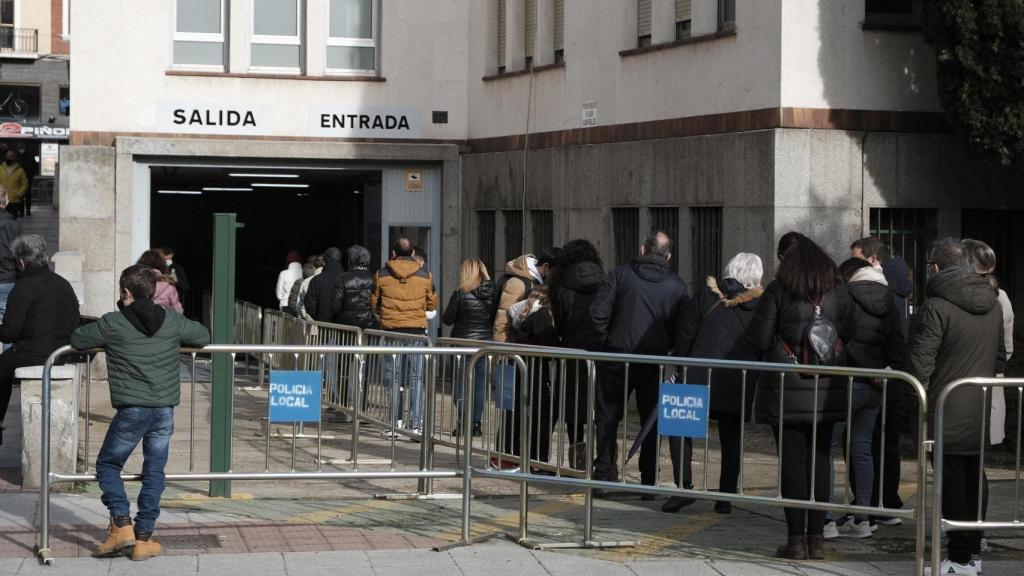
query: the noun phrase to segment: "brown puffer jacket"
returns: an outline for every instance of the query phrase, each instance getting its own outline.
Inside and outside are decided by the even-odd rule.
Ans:
[[[375,313],[379,315],[381,327],[385,330],[404,329],[427,329],[426,313],[437,309],[437,297],[435,292],[431,274],[421,268],[420,264],[411,258],[402,257],[388,262],[376,275],[376,288],[371,297],[371,306]]]
[[[494,340],[498,342],[505,342],[509,341],[512,329],[509,321],[508,310],[513,304],[526,298],[530,290],[540,283],[533,279],[529,267],[529,259],[536,258],[532,255],[524,255],[506,263],[505,273],[508,279],[498,283],[503,285],[502,290],[498,297],[498,307],[494,322]]]

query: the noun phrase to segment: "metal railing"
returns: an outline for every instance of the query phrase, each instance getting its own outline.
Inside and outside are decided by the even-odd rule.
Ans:
[[[942,555],[941,539],[943,531],[991,531],[1024,530],[1024,523],[1021,519],[1021,465],[1022,409],[1024,405],[1024,378],[968,378],[955,381],[944,387],[937,398],[934,409],[933,488],[931,547],[932,567],[940,566]],[[976,509],[974,519],[948,519],[944,517],[943,508],[944,463],[946,434],[945,425],[945,407],[957,391],[961,392],[954,401],[962,407],[973,401],[980,401],[978,408],[980,415],[978,420],[979,432]],[[985,471],[986,445],[989,441],[990,390],[1002,393],[1007,389],[1017,389],[1016,412],[1017,421],[1016,430],[1014,480],[1014,502],[1012,512],[1008,519],[988,521],[984,494],[987,490]],[[980,388],[980,398],[970,398],[963,395],[971,388]]]
[[[0,27],[0,52],[31,53],[36,53],[38,50],[38,30],[26,28],[17,28],[5,26]]]
[[[315,468],[310,470],[296,469],[296,434],[291,435],[290,455],[284,456],[291,470],[284,472],[272,471],[270,420],[266,421],[264,470],[237,470],[234,446],[238,441],[233,433],[236,416],[252,421],[251,416],[240,416],[235,413],[236,402],[232,401],[231,446],[232,461],[228,465],[229,472],[196,471],[195,467],[197,395],[195,370],[196,356],[217,353],[230,353],[233,361],[237,354],[266,355],[274,354],[294,358],[294,365],[302,365],[304,356],[317,358],[333,354],[354,355],[357,359],[382,355],[394,358],[412,355],[466,355],[474,353],[476,349],[454,348],[416,348],[397,346],[282,346],[214,345],[198,350],[182,350],[192,357],[191,396],[189,402],[189,462],[187,471],[171,471],[166,474],[166,481],[205,481],[228,480],[244,481],[317,480],[416,479],[455,478],[462,472],[455,468],[438,469],[425,466],[422,454],[415,462],[401,468],[396,467],[397,457],[392,439],[390,467],[385,471],[359,470],[357,460],[352,459],[350,470],[325,470],[321,455],[323,420],[317,428]],[[53,484],[72,482],[96,482],[96,475],[88,471],[77,474],[58,474],[50,471],[50,449],[51,371],[54,364],[63,357],[81,353],[66,345],[52,353],[44,365],[41,393],[41,463],[39,516],[40,520],[36,552],[46,565],[54,562],[50,547],[50,488]],[[141,479],[140,474],[122,474],[123,480],[136,481]],[[232,398],[237,394],[235,385],[236,373],[233,369],[231,382]],[[358,428],[353,428],[353,445],[358,445]],[[362,371],[356,371],[357,379],[362,380]],[[270,405],[268,397],[266,410],[269,417]],[[85,423],[86,430],[90,424],[88,419]]]
[[[770,506],[901,518],[915,521],[915,574],[922,574],[926,539],[926,443],[920,441],[917,447],[916,505],[909,509],[884,508],[884,495],[879,494],[879,506],[855,505],[849,500],[850,480],[847,474],[847,496],[844,502],[819,501],[815,497],[815,475],[820,406],[839,390],[845,398],[846,424],[851,425],[854,381],[881,381],[882,393],[881,416],[883,424],[889,416],[884,393],[889,385],[906,385],[917,401],[917,434],[922,441],[926,436],[927,396],[924,388],[913,376],[895,371],[667,357],[612,354],[564,350],[531,350],[511,351],[507,348],[483,348],[470,359],[467,370],[472,375],[478,362],[514,363],[516,370],[516,398],[519,413],[512,416],[515,440],[502,448],[512,448],[508,459],[519,463],[515,470],[507,471],[491,457],[485,466],[475,465],[472,454],[463,460],[463,542],[471,542],[471,498],[474,478],[498,478],[520,483],[520,512],[518,533],[511,537],[521,544],[538,547],[528,536],[528,489],[531,484],[581,488],[586,492],[582,546],[597,547],[622,544],[596,541],[593,534],[593,490],[614,490],[706,500],[753,503]],[[594,421],[598,364],[604,380],[612,370],[620,370],[626,382],[632,382],[629,371],[646,372],[651,387],[668,380],[676,373],[686,383],[688,371],[703,371],[709,386],[709,399],[714,397],[714,376],[723,372],[741,372],[739,480],[735,494],[709,488],[709,439],[703,440],[703,482],[696,488],[672,488],[659,486],[660,459],[656,460],[653,483],[649,477],[644,484],[626,480],[624,462],[618,478],[595,479],[594,457],[608,457],[595,447],[595,441],[605,442],[604,451],[608,452],[608,438],[598,438]],[[759,377],[765,384],[778,377],[778,421],[767,423],[779,429],[787,425],[784,401],[788,374],[813,380],[813,398],[810,495],[804,500],[783,494],[783,450],[779,443],[776,463],[777,481],[773,496],[751,494],[744,485],[747,378]],[[553,476],[536,472],[533,434],[539,429],[534,420],[548,408],[533,395],[547,385],[560,401],[554,412],[560,422],[566,423],[568,410],[577,409],[565,402],[566,383],[579,378],[586,383],[585,432],[586,453],[584,478],[573,477],[563,463],[560,443]],[[625,421],[621,427],[616,423],[616,437],[611,445],[620,445],[624,460],[629,441]],[[462,421],[472,418],[474,386],[465,386]],[[574,362],[585,368],[569,379],[569,364]],[[473,437],[468,427],[462,431],[464,445],[472,445]],[[623,387],[623,415],[632,385]],[[656,455],[661,453],[661,439],[658,435]],[[557,548],[576,544],[558,543]],[[838,390],[836,382],[846,384]],[[881,476],[885,469],[875,471]]]

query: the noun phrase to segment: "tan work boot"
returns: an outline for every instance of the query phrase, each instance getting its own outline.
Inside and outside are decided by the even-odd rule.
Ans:
[[[131,561],[144,561],[162,554],[162,546],[151,537],[144,539],[137,539],[130,556]]]
[[[136,544],[135,533],[130,518],[124,517],[117,517],[110,520],[107,539],[99,546],[93,556],[99,558],[113,557],[121,554],[123,550]]]

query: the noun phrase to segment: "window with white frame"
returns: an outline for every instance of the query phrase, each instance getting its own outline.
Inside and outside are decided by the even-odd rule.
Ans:
[[[173,50],[173,63],[174,67],[205,68],[223,70],[225,63],[225,0],[175,0]]]
[[[251,39],[250,68],[257,71],[277,71],[297,73],[301,71],[303,59],[302,50],[302,12],[303,4],[302,0],[253,0],[253,14]]]
[[[372,73],[376,72],[377,42],[376,34],[377,4],[378,0],[328,0],[328,32],[326,62],[327,73]]]

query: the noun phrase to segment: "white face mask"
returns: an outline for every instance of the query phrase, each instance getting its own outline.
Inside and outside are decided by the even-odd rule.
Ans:
[[[167,266],[171,266],[173,264],[173,260],[171,259],[166,259],[165,261]]]

